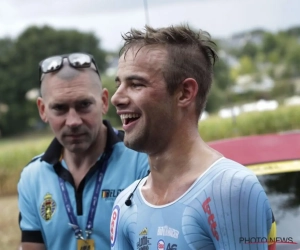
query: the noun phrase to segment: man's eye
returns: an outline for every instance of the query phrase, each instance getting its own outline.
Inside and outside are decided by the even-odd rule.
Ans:
[[[145,86],[144,85],[140,83],[132,83],[132,87],[137,88]]]
[[[66,108],[65,107],[64,105],[57,105],[53,106],[53,109],[57,111],[62,111]]]
[[[84,108],[82,109],[87,108],[91,105],[91,102],[85,101],[80,103],[80,108]]]

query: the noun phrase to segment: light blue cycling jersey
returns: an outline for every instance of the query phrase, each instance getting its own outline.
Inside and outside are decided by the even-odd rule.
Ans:
[[[266,195],[256,176],[247,168],[229,159],[221,158],[205,171],[183,195],[173,202],[165,205],[157,206],[149,204],[143,197],[140,189],[146,181],[147,177],[142,180],[132,197],[132,204],[128,207],[125,202],[136,186],[138,182],[134,183],[117,197],[112,213],[110,230],[111,246],[112,250],[195,250],[204,250],[267,249],[272,249],[268,243],[250,243],[251,238],[265,237],[266,241],[271,230],[273,220],[272,211]]]

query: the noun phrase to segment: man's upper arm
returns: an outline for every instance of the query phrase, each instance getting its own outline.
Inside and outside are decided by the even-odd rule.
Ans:
[[[224,173],[224,174],[219,185],[219,192],[215,193],[216,205],[215,221],[218,226],[219,234],[221,236],[222,240],[218,242],[221,248],[228,249],[224,246],[230,246],[230,249],[239,249],[243,248],[250,249],[268,249],[268,244],[262,242],[262,239],[267,240],[271,229],[272,221],[272,211],[266,194],[256,177],[256,176],[249,172],[250,173],[240,171],[233,173]],[[222,238],[222,231],[226,232],[226,238]]]
[[[31,190],[30,184],[35,180],[29,180],[30,176],[28,172],[27,174],[25,168],[21,174],[21,178],[18,184],[18,204],[20,213],[19,216],[19,225],[21,230],[22,236],[21,242],[27,242],[38,243],[39,246],[44,243],[42,235],[41,230],[40,224],[36,207],[37,207],[36,202],[37,202],[34,197],[35,190]]]

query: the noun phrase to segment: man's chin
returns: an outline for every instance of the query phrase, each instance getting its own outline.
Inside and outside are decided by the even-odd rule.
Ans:
[[[124,145],[129,148],[136,151],[143,152],[144,152],[144,146],[145,146],[143,142],[141,140],[137,140],[132,138],[129,138],[125,136],[124,141]]]
[[[87,149],[88,148],[86,144],[84,143],[75,143],[71,144],[67,144],[65,147],[65,149],[72,153],[84,153]]]

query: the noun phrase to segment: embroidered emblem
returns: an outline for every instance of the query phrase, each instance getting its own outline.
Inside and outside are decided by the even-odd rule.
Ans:
[[[145,228],[138,234],[141,235],[147,235],[148,234],[148,230],[149,229]]]
[[[52,199],[52,195],[49,193],[48,193],[44,196],[44,200],[42,204],[40,209],[41,215],[44,219],[46,221],[52,220],[51,219],[56,209],[56,202]]]

